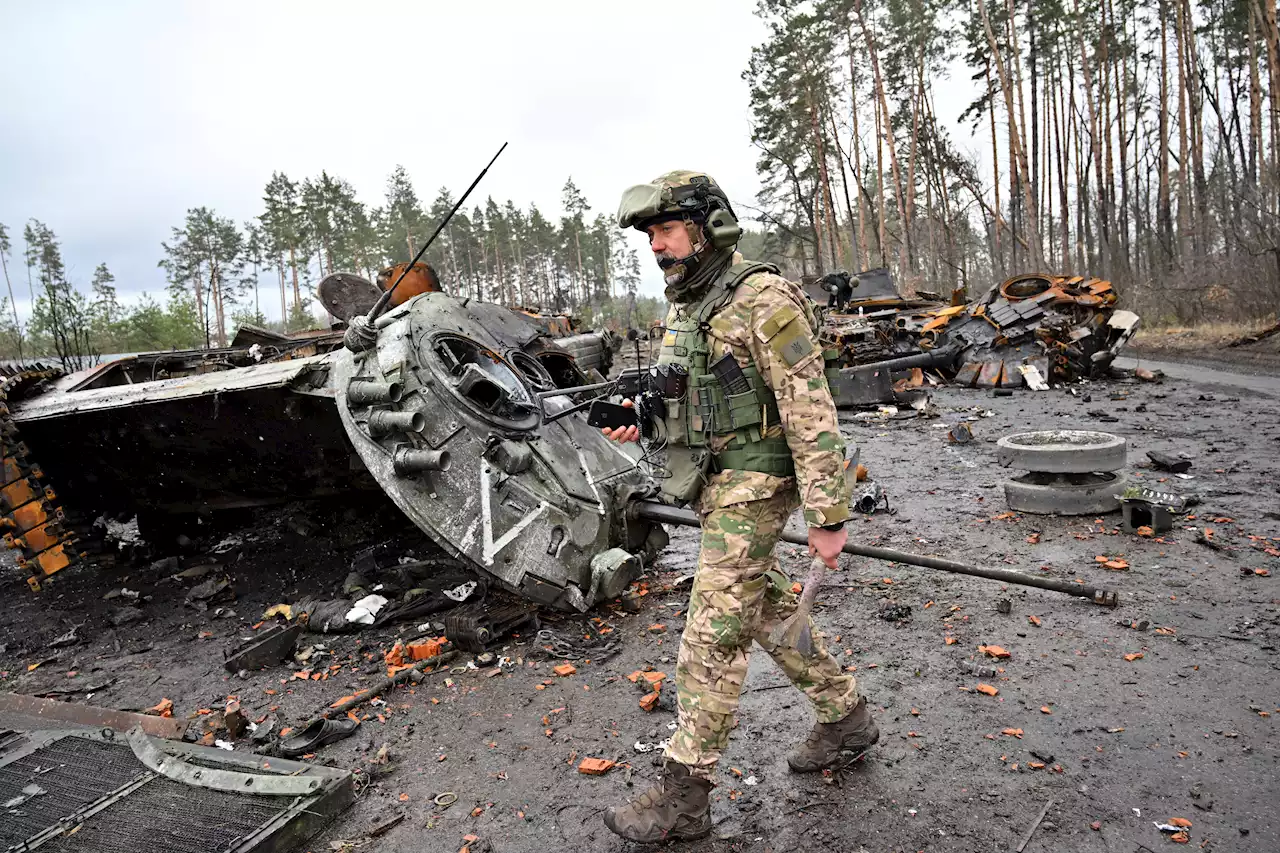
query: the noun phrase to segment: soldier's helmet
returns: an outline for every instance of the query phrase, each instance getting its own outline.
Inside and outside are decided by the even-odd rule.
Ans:
[[[726,194],[710,176],[700,171],[678,170],[663,174],[651,182],[632,186],[623,193],[617,216],[618,226],[624,228],[632,227],[642,231],[659,222],[687,218],[699,224],[703,223],[713,209],[722,209],[733,215],[733,211]]]

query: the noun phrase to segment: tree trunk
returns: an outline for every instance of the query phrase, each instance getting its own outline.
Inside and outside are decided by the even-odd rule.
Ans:
[[[1012,85],[1018,112],[1018,123],[1010,123],[1011,154],[1019,167],[1015,172],[1025,208],[1024,218],[1029,225],[1027,236],[1031,256],[1029,261],[1033,269],[1041,269],[1044,265],[1043,251],[1039,235],[1039,218],[1035,192],[1028,165],[1026,131],[1027,125],[1020,45],[1016,25],[1016,9],[1013,0],[1007,0],[1009,37],[1013,62]]]
[[[1188,103],[1188,88],[1191,84],[1186,73],[1187,64],[1185,59],[1186,45],[1184,32],[1186,28],[1182,0],[1175,0],[1175,38],[1178,67],[1178,122],[1179,144],[1178,167],[1178,203],[1177,218],[1178,222],[1179,264],[1185,265],[1189,256],[1187,247],[1190,236],[1190,188],[1188,176],[1189,153],[1188,138],[1188,116],[1191,108]]]
[[[1030,133],[1031,137],[1031,183],[1032,195],[1036,199],[1037,211],[1045,210],[1040,192],[1041,185],[1040,158],[1038,79],[1038,52],[1036,23],[1034,12],[1034,3],[1028,0],[1026,12],[1029,43],[1029,66],[1031,105]],[[1037,220],[1036,225],[1038,234],[1041,230],[1041,223]],[[1011,1],[1010,5],[1011,21],[1013,8]],[[1018,87],[1021,89],[1021,80]]]
[[[924,87],[924,46],[922,37],[917,53],[917,83],[912,99],[912,128],[909,146],[905,210],[903,230],[904,238],[903,242],[905,265],[904,275],[914,271],[914,262],[911,233],[911,228],[915,218],[914,212],[917,158],[919,146],[920,118]]]
[[[1197,255],[1202,258],[1206,255],[1211,237],[1210,229],[1211,220],[1208,202],[1208,188],[1204,165],[1203,105],[1198,50],[1196,45],[1195,24],[1189,0],[1182,0],[1186,25],[1187,49],[1187,77],[1190,90],[1190,119],[1192,168],[1195,187],[1194,196],[1198,221],[1193,232],[1193,238],[1198,244]]]
[[[1057,88],[1057,93],[1051,91],[1051,106],[1054,143],[1059,202],[1060,263],[1062,271],[1069,274],[1072,270],[1072,261],[1070,247],[1069,220],[1069,207],[1064,144],[1060,111],[1061,97],[1061,80],[1060,69],[1055,69],[1052,89]]]
[[[896,154],[895,141],[881,73],[875,39],[863,16],[861,0],[855,0],[855,11],[863,30],[873,71],[873,81],[875,92],[880,104],[882,122],[880,126],[884,139],[888,146],[889,158],[896,189],[895,198],[900,227],[904,232],[904,238],[901,245],[900,265],[906,267],[905,231],[907,226],[903,197],[904,191],[901,174]],[[883,232],[884,215],[882,210],[881,227]],[[879,179],[883,184],[883,171]],[[900,269],[900,275],[905,272]]]
[[[877,235],[880,260],[880,266],[887,267],[886,242],[886,208],[884,192],[883,144],[881,106],[881,101],[877,98],[873,98],[873,106],[876,134],[876,159],[877,171],[876,175],[878,219],[877,226]]]
[[[1269,176],[1268,185],[1269,204],[1274,206],[1267,208],[1268,201],[1264,201],[1263,209],[1270,212],[1271,216],[1280,219],[1280,126],[1280,29],[1278,29],[1276,0],[1257,0],[1261,8],[1261,26],[1265,43],[1269,78],[1271,170],[1265,168],[1266,157],[1260,155],[1261,171]],[[1275,248],[1277,266],[1280,267],[1280,243]]]
[[[219,267],[215,260],[210,258],[210,297],[213,302],[216,331],[215,338],[219,348],[225,348],[227,344],[224,303],[223,299],[222,286]]]
[[[987,88],[992,149],[994,201],[993,222],[993,272],[999,273],[1005,269],[1000,236],[1001,222],[1000,174],[998,136],[995,115],[995,93],[990,74],[991,68],[989,60],[984,66],[984,78]]]
[[[281,323],[287,325],[288,315],[286,300],[286,295],[285,262],[282,254],[277,256],[277,268],[279,276],[279,282],[281,313]]]
[[[855,218],[848,186],[848,181],[845,155],[839,139],[838,129],[835,122],[834,114],[828,114],[833,143],[836,148],[837,159],[840,164],[840,173],[841,183],[850,229],[850,235],[849,256],[847,262],[848,268],[852,271],[858,270],[861,259],[861,248],[860,237],[855,237]],[[861,223],[857,222],[857,227],[861,228]],[[857,144],[856,136],[853,143]]]
[[[294,300],[294,305],[299,305],[301,302],[299,278],[295,247],[291,244],[289,248],[289,261],[292,273],[292,281]]]
[[[23,359],[23,337],[17,309],[15,297],[7,267],[7,263],[4,252],[0,252],[0,266],[3,270],[12,310],[15,326],[16,341],[19,361]]]
[[[1169,164],[1169,119],[1168,84],[1169,72],[1167,38],[1168,11],[1166,2],[1161,0],[1158,12],[1160,20],[1160,56],[1158,126],[1159,142],[1158,167],[1159,179],[1157,209],[1157,231],[1165,255],[1163,267],[1166,271],[1173,268],[1174,253]]]
[[[861,140],[859,128],[857,94],[857,79],[852,38],[852,26],[847,26],[846,34],[850,72],[851,99],[850,104],[853,137],[850,144],[853,149],[853,167],[855,183],[861,188],[862,184],[861,157]],[[859,200],[857,228],[857,250],[860,269],[870,269],[870,259],[865,230],[865,222],[867,211],[864,192],[859,191],[857,195]]]

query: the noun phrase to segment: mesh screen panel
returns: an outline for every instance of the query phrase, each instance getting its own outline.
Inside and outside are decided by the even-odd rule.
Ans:
[[[254,831],[288,806],[292,799],[236,795],[195,788],[163,778],[156,778],[89,820],[74,835],[66,835],[45,845],[40,849],[65,853],[98,853],[105,850],[114,853],[217,853]]]
[[[214,853],[225,850],[289,808],[295,798],[231,794],[194,787],[156,776],[88,819],[75,832],[53,839],[39,848],[57,853],[157,853]],[[112,744],[76,737],[66,737],[38,750],[31,755],[0,766],[0,848],[15,846],[59,823],[61,819],[149,773],[126,744]],[[34,782],[47,793],[27,799],[19,807],[4,809],[3,804]],[[215,766],[197,758],[193,763]]]
[[[129,748],[80,738],[63,738],[27,756],[0,766],[0,843],[7,847],[24,841],[59,821],[63,817],[83,807],[145,773],[147,769],[139,764]],[[48,792],[28,799],[16,808],[2,809],[3,803],[21,794],[23,788],[34,783]]]

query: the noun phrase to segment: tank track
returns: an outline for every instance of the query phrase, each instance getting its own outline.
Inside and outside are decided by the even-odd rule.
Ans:
[[[0,476],[0,529],[5,547],[17,551],[16,564],[30,573],[27,581],[32,590],[39,591],[43,580],[61,570],[85,561],[89,555],[85,544],[91,540],[87,530],[72,522],[59,503],[57,494],[40,465],[33,459],[8,406],[34,385],[63,376],[62,369],[37,365],[0,368],[0,453],[2,457],[2,472]]]

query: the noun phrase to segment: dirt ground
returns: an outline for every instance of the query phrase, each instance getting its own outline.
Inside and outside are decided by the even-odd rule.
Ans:
[[[736,730],[715,795],[713,840],[669,848],[714,851],[982,851],[1015,850],[1047,802],[1051,804],[1025,851],[1151,851],[1180,848],[1152,825],[1178,816],[1191,821],[1189,848],[1267,853],[1279,849],[1280,659],[1280,390],[1225,385],[1211,371],[1192,381],[1086,383],[1075,388],[997,398],[976,390],[938,389],[940,417],[844,423],[896,512],[859,518],[850,529],[856,541],[1110,587],[1122,595],[1118,611],[1050,592],[847,556],[822,593],[818,619],[873,706],[882,733],[878,748],[838,784],[788,772],[784,756],[813,722],[808,707],[763,654],[754,654]],[[574,675],[553,676],[554,658],[528,636],[499,650],[510,662],[497,674],[458,665],[371,708],[355,737],[322,749],[316,761],[361,771],[358,803],[307,848],[324,852],[364,837],[369,824],[401,811],[407,819],[356,850],[456,852],[474,835],[471,851],[637,850],[609,833],[599,817],[604,806],[638,795],[655,775],[654,755],[633,748],[665,738],[674,719],[668,694],[652,714],[640,709],[641,689],[624,676],[646,666],[671,675],[697,543],[695,532],[681,529],[646,577],[642,613],[606,607],[585,616],[548,615],[542,625],[571,642],[610,626],[598,645],[573,658]],[[331,654],[237,678],[222,670],[223,650],[252,631],[272,603],[337,592],[373,515],[397,527],[390,504],[342,511],[310,506],[270,513],[223,554],[186,554],[183,567],[217,560],[235,584],[234,617],[184,607],[187,586],[164,581],[173,570],[82,571],[33,596],[15,575],[6,577],[0,619],[0,690],[28,693],[104,684],[91,703],[140,710],[168,697],[183,717],[237,696],[253,720],[274,711],[291,725],[383,675],[382,652],[414,626],[304,638],[303,645],[323,644]],[[1103,429],[1128,437],[1130,470],[1138,481],[1200,496],[1203,502],[1160,539],[1118,533],[1119,514],[1100,519],[1009,515],[994,454],[996,438],[1015,431],[1053,427]],[[112,628],[103,594],[122,585],[144,594],[146,621]],[[1192,480],[1168,479],[1147,467],[1146,450],[1193,455]],[[945,426],[975,416],[973,444],[949,445]],[[581,775],[575,767],[584,756],[620,763],[604,776]],[[51,652],[48,644],[72,624],[81,624],[82,644]],[[909,618],[891,623],[879,617],[885,601],[909,607]],[[783,565],[799,575],[806,561],[784,544]],[[981,644],[1001,645],[1009,659],[984,659]],[[1208,527],[1220,551],[1196,542],[1196,531]],[[1127,561],[1127,570],[1107,570],[1098,556]],[[999,667],[995,678],[965,671],[971,665]],[[457,803],[439,809],[432,798],[456,793]],[[370,765],[385,744],[393,764]],[[999,689],[994,697],[975,691],[982,681]],[[305,668],[327,679],[295,678]]]

